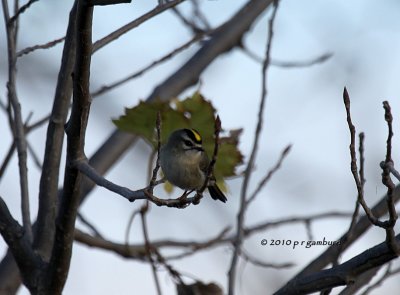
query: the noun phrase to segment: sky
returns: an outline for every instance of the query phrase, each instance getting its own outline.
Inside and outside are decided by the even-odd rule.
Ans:
[[[400,4],[395,0],[307,1],[281,0],[275,23],[271,57],[273,61],[303,62],[328,53],[333,56],[325,62],[308,67],[288,68],[271,66],[268,71],[268,93],[259,151],[250,187],[254,189],[259,181],[277,161],[282,150],[289,144],[293,146],[282,166],[250,207],[244,223],[248,226],[265,221],[332,211],[351,212],[355,204],[356,188],[350,171],[349,136],[342,97],[343,87],[347,87],[350,95],[353,122],[358,132],[366,132],[365,147],[366,201],[372,207],[386,191],[381,182],[379,164],[385,157],[387,131],[382,104],[385,99],[391,104],[394,120],[394,165],[400,161],[398,150],[400,122],[400,92],[398,80],[400,72]],[[201,75],[201,84],[188,89],[180,95],[182,99],[199,89],[207,99],[211,100],[221,118],[224,130],[243,128],[240,147],[247,161],[252,146],[261,92],[261,65],[242,50],[234,49],[215,60]],[[187,41],[191,34],[170,11],[145,23],[94,54],[92,60],[91,89],[95,90],[138,70]],[[64,294],[133,294],[156,294],[149,265],[90,248],[76,243]],[[237,294],[261,294],[276,290],[305,265],[323,251],[324,247],[298,248],[260,245],[261,240],[300,241],[308,239],[305,227],[297,224],[268,230],[247,240],[243,248],[254,257],[268,263],[293,262],[295,267],[283,270],[265,269],[243,262],[239,264]],[[235,224],[242,178],[227,179],[229,192],[227,204],[217,203],[210,198],[204,199],[199,206],[191,206],[183,210],[152,207],[148,217],[150,238],[155,240],[166,238],[183,240],[212,238],[226,226]],[[93,100],[87,133],[86,154],[90,156],[115,128],[111,120],[123,114],[124,108],[134,106],[191,57],[200,48],[196,44],[172,59],[132,81]],[[33,111],[32,122],[48,114],[51,108],[62,51],[62,44],[48,50],[39,50],[18,60],[18,91],[24,119]],[[47,42],[64,36],[72,1],[40,0],[22,15],[19,33],[18,49]],[[131,213],[140,206],[103,189],[95,189],[80,211],[111,241],[123,242],[126,228]],[[222,246],[173,263],[175,267],[183,273],[206,282],[218,282],[226,291],[227,273],[231,257],[231,246]],[[95,8],[93,24],[93,41],[97,40],[153,8],[158,1],[137,0],[132,3]],[[146,186],[145,174],[150,148],[140,141],[107,174],[107,179],[134,189]],[[231,17],[247,1],[239,0],[197,0],[211,26],[217,26]],[[10,167],[0,182],[0,193],[16,218],[20,219],[19,188],[17,184],[17,159],[14,154]],[[261,58],[265,53],[270,9],[255,22],[243,40],[246,48]],[[336,240],[349,227],[349,219],[336,219],[312,222],[313,239]],[[384,231],[372,228],[342,256],[342,262],[384,240]],[[1,22],[0,30],[0,90],[0,100],[5,103],[7,74],[4,26]],[[29,157],[29,182],[32,216],[36,216],[38,187],[40,171]],[[42,127],[29,135],[27,139],[42,160],[46,129]],[[12,140],[5,115],[0,117],[0,133],[3,137],[0,152],[3,158]],[[174,284],[164,270],[159,275],[164,294],[174,294]],[[139,223],[136,219],[131,230],[131,242],[142,242]],[[384,294],[400,285],[392,278],[374,294]],[[187,3],[178,6],[185,15],[191,15],[191,5]],[[0,254],[6,251],[5,242],[0,240]],[[78,220],[76,227],[87,230]],[[22,287],[18,294],[29,294]],[[160,188],[158,194],[166,196]],[[332,294],[338,294],[339,287]]]

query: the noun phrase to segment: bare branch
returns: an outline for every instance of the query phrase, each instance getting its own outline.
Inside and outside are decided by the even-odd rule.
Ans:
[[[250,255],[245,251],[242,251],[241,255],[246,262],[249,262],[254,265],[257,266],[265,268],[269,268],[280,269],[289,268],[295,266],[295,264],[293,263],[278,263],[280,264],[270,263],[264,262]]]
[[[246,201],[246,206],[247,206],[255,199],[262,189],[267,183],[271,178],[277,170],[279,170],[283,161],[290,151],[292,145],[288,145],[282,152],[280,157],[276,164],[267,174],[260,182],[257,188],[256,189]]]
[[[83,213],[78,212],[77,216],[79,220],[91,230],[95,236],[102,238],[104,238],[103,237],[99,230],[90,222],[81,214]]]
[[[50,115],[48,115],[40,119],[36,122],[29,125],[25,124],[26,125],[25,130],[26,128],[26,133],[28,133],[36,129],[36,128],[40,128],[43,125],[49,121],[50,117]]]
[[[55,222],[58,205],[58,199],[61,194],[58,193],[59,174],[63,143],[64,141],[64,127],[69,109],[72,91],[72,81],[71,77],[75,62],[76,50],[76,20],[77,2],[76,0],[69,14],[68,26],[65,39],[61,65],[57,80],[57,84],[55,92],[51,114],[27,127],[28,130],[38,127],[42,124],[48,122],[42,172],[41,175],[39,189],[39,204],[37,222],[38,231],[35,237],[34,247],[43,258],[49,261],[55,234]]]
[[[86,0],[79,0],[77,9],[76,24],[77,31],[76,38],[76,60],[74,69],[73,86],[73,104],[69,121],[65,129],[68,141],[67,148],[66,165],[64,183],[64,188],[57,219],[53,250],[51,256],[46,280],[49,289],[55,294],[61,293],[65,283],[69,269],[71,256],[74,230],[77,212],[80,202],[80,192],[82,175],[79,171],[73,164],[75,160],[84,158],[85,133],[87,126],[91,101],[89,89],[90,72],[90,68],[92,49],[92,27],[93,7],[87,6]]]
[[[393,163],[385,163],[383,160],[380,164],[380,166],[383,170],[385,167],[388,168],[391,174],[400,181],[400,174],[394,167]]]
[[[154,61],[150,64],[146,66],[138,71],[122,79],[116,81],[108,85],[103,86],[93,92],[92,93],[92,97],[96,97],[105,93],[106,92],[111,90],[125,83],[142,75],[149,70],[158,65],[168,60],[189,47],[193,44],[203,39],[206,35],[212,33],[210,32],[198,34],[194,36],[191,40],[188,41],[179,47],[175,49],[159,59]]]
[[[335,261],[338,256],[338,251],[342,251],[346,249],[362,235],[372,225],[368,216],[364,215],[358,221],[354,226],[352,234],[350,236],[347,232],[338,239],[342,242],[340,247],[335,246],[331,246],[307,265],[295,276],[288,283],[296,281],[300,277],[307,275],[313,272],[316,272],[322,269],[334,261]],[[371,210],[375,216],[379,217],[387,213],[387,207],[386,200],[387,196],[385,194],[381,199]],[[396,186],[394,193],[394,201],[397,202],[400,200],[400,186]]]
[[[136,216],[139,214],[140,214],[141,209],[137,209],[132,212],[130,218],[129,218],[127,227],[125,233],[125,244],[128,248],[129,244],[129,236],[131,228],[132,225],[135,217]]]
[[[153,171],[149,186],[149,189],[148,189],[150,193],[153,193],[153,190],[156,184],[156,183],[158,172],[160,168],[160,159],[161,139],[161,113],[157,111],[156,124],[157,143],[157,147],[156,152],[157,153],[156,164],[153,170]]]
[[[365,137],[363,132],[362,131],[359,135],[359,145],[360,165],[359,174],[360,178],[361,186],[363,189],[365,183],[364,170],[364,141]],[[357,197],[356,202],[349,228],[346,234],[346,239],[349,239],[351,236],[359,216],[359,212],[360,204]],[[343,251],[345,243],[341,243],[338,247],[338,251],[336,253],[337,256],[333,262],[333,265],[338,265],[339,263],[339,257]]]
[[[6,25],[7,44],[8,54],[8,80],[7,84],[8,96],[8,100],[11,105],[14,117],[13,122],[14,129],[13,130],[14,141],[18,152],[18,160],[20,181],[21,197],[21,206],[23,225],[29,240],[32,241],[33,237],[30,214],[28,182],[27,165],[27,145],[23,121],[22,122],[21,107],[16,90],[16,49],[17,27],[17,22],[11,22],[9,15],[8,5],[7,0],[2,0],[4,18]]]
[[[262,90],[257,123],[253,145],[248,164],[246,168],[241,189],[239,213],[238,212],[237,221],[236,238],[234,244],[234,249],[228,274],[228,295],[234,295],[234,290],[236,278],[236,267],[241,251],[243,236],[243,231],[244,217],[246,209],[246,201],[248,186],[252,173],[258,148],[258,144],[263,123],[264,106],[267,94],[267,88],[266,84],[267,76],[267,71],[270,61],[270,56],[273,34],[273,26],[279,3],[279,1],[274,1],[273,11],[269,23],[267,45],[264,62],[262,68]]]
[[[199,28],[194,22],[186,18],[178,9],[178,8],[173,7],[172,10],[175,14],[182,22],[182,23],[192,31],[192,33],[197,34],[203,32],[203,29]]]
[[[126,244],[122,244],[114,243],[99,237],[95,237],[90,235],[83,232],[78,229],[75,229],[74,238],[77,241],[88,246],[111,251],[123,257],[135,258],[141,260],[145,260],[147,258],[145,249],[143,245],[137,246],[127,246]]]
[[[231,228],[227,227],[213,237],[200,241],[193,240],[183,241],[165,240],[153,241],[151,244],[152,248],[159,251],[164,248],[186,249],[188,250],[183,253],[166,257],[165,260],[172,260],[181,259],[196,254],[201,250],[209,249],[215,247],[233,243],[235,239],[235,234],[227,235]],[[75,231],[76,241],[85,244],[89,246],[112,251],[124,257],[142,260],[145,258],[146,254],[144,245],[129,245],[127,241],[123,244],[111,242],[99,236],[94,237],[77,230]],[[277,227],[299,223],[309,223],[331,218],[347,218],[351,216],[351,213],[329,212],[328,212],[302,217],[296,217],[284,218],[273,221],[268,221],[260,223],[244,229],[244,233],[245,237],[249,237],[262,231]],[[141,212],[139,210],[135,212],[135,216]]]
[[[381,267],[376,267],[372,269],[365,272],[358,276],[354,283],[345,287],[339,294],[340,295],[350,295],[357,294],[356,292],[358,291],[370,282],[371,280],[377,273]]]
[[[163,5],[159,5],[152,10],[133,21],[127,24],[115,31],[104,37],[93,44],[93,53],[113,41],[120,37],[124,34],[136,27],[137,27],[146,21],[159,14],[170,8],[174,7],[179,4],[186,0],[173,0]]]
[[[357,163],[355,147],[355,135],[356,131],[354,126],[352,122],[350,110],[350,98],[346,88],[344,88],[343,96],[344,104],[346,109],[347,121],[350,132],[351,142],[349,147],[350,151],[351,159],[351,171],[356,184],[358,195],[357,199],[363,208],[367,215],[370,220],[374,225],[382,227],[382,222],[377,219],[373,214],[371,210],[366,203],[364,197],[364,186],[357,171]]]
[[[17,20],[20,15],[21,14],[25,12],[32,4],[38,1],[39,0],[29,0],[25,5],[21,6],[15,15],[9,19],[8,24],[11,25]]]
[[[219,136],[221,129],[221,121],[218,115],[216,116],[214,123],[214,148],[212,157],[210,163],[208,164],[206,177],[204,182],[201,188],[196,192],[194,204],[198,204],[203,196],[202,194],[207,187],[211,179],[215,163],[216,163],[218,151],[219,149]]]
[[[148,232],[146,218],[146,213],[148,212],[149,206],[148,202],[146,202],[142,207],[141,211],[140,212],[141,216],[142,230],[144,238],[145,244],[146,254],[148,258],[151,265],[153,276],[155,282],[157,293],[158,295],[162,294],[160,285],[159,280],[157,275],[157,271],[155,262],[152,256],[152,246],[150,242]],[[157,121],[159,122],[160,115],[158,115],[158,119]],[[158,131],[159,129],[159,123],[158,125]]]
[[[32,146],[30,145],[28,141],[27,142],[27,149],[32,157],[33,161],[37,168],[41,171],[42,169],[42,164],[40,160],[38,155],[36,153]]]
[[[273,66],[284,68],[299,68],[308,67],[319,64],[323,63],[328,60],[333,56],[333,53],[325,53],[315,57],[311,58],[307,60],[297,61],[286,61],[274,59],[271,59],[270,65]],[[243,44],[240,48],[245,54],[258,63],[263,63],[263,58],[259,57],[259,56],[244,45]]]
[[[392,276],[397,275],[399,272],[400,274],[400,268],[394,269],[393,271],[392,267],[392,263],[389,263],[384,274],[382,275],[380,279],[375,282],[375,283],[371,285],[366,289],[365,289],[363,293],[359,294],[361,295],[365,295],[370,294],[370,292],[377,288],[381,286],[385,280]]]
[[[365,251],[340,265],[314,273],[300,277],[294,280],[288,281],[290,282],[273,294],[277,295],[306,294],[339,286],[351,284],[357,277],[359,275],[378,266],[383,265],[397,257],[388,246],[386,242],[383,242]],[[400,235],[396,236],[396,240],[400,240]]]
[[[156,87],[147,100],[151,101],[155,99],[168,100],[180,93],[197,82],[202,71],[219,55],[226,52],[239,45],[243,35],[250,27],[257,18],[274,0],[253,0],[244,5],[232,18],[214,30],[210,36],[210,40],[204,43],[201,49],[178,70],[160,85]]]
[[[8,164],[9,164],[14,152],[16,148],[15,142],[13,140],[13,142],[10,146],[8,151],[0,167],[0,179],[2,178],[7,168]]]
[[[131,0],[88,0],[89,5],[98,6],[112,5],[126,3],[130,3],[133,1]]]
[[[31,246],[31,241],[25,233],[25,229],[19,225],[17,221],[13,219],[4,201],[0,196],[0,232],[10,249],[19,267],[24,282],[29,289],[36,285],[35,278],[42,264],[42,262],[37,254],[36,255]]]
[[[56,39],[47,43],[39,45],[31,46],[19,51],[16,55],[17,58],[22,57],[20,56],[26,55],[36,50],[41,49],[48,49],[64,41],[65,39],[65,37],[61,37],[63,38]]]
[[[393,194],[395,186],[390,176],[390,169],[386,168],[386,164],[383,169],[382,176],[382,182],[387,188],[387,203],[389,215],[389,219],[385,222],[386,228],[385,226],[386,234],[386,239],[390,248],[398,255],[400,255],[400,246],[395,239],[394,227],[398,218],[395,206]],[[388,134],[386,150],[386,155],[385,164],[390,163],[393,165],[392,152],[392,144],[393,130],[392,125],[393,117],[391,113],[391,109],[389,103],[384,100],[383,105],[385,112],[385,119],[387,123],[388,127]]]
[[[74,166],[81,172],[88,177],[98,185],[107,188],[107,189],[120,195],[132,202],[139,199],[147,199],[147,198],[143,190],[133,191],[127,188],[117,185],[110,181],[109,181],[96,172],[88,163],[87,160],[76,160]]]

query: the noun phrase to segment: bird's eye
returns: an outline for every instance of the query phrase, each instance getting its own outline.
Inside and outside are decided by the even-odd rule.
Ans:
[[[193,145],[193,143],[192,142],[188,140],[184,140],[184,144],[189,147],[192,147]]]

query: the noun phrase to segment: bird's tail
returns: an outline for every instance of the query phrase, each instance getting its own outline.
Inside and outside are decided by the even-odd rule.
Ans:
[[[224,194],[216,184],[215,184],[211,186],[208,186],[208,189],[211,196],[214,200],[221,200],[224,204],[227,200],[226,196]]]

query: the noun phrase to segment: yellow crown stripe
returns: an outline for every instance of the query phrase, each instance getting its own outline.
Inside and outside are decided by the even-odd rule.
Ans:
[[[201,142],[202,139],[200,135],[196,130],[192,129],[191,130],[194,136],[196,141],[199,142]]]

